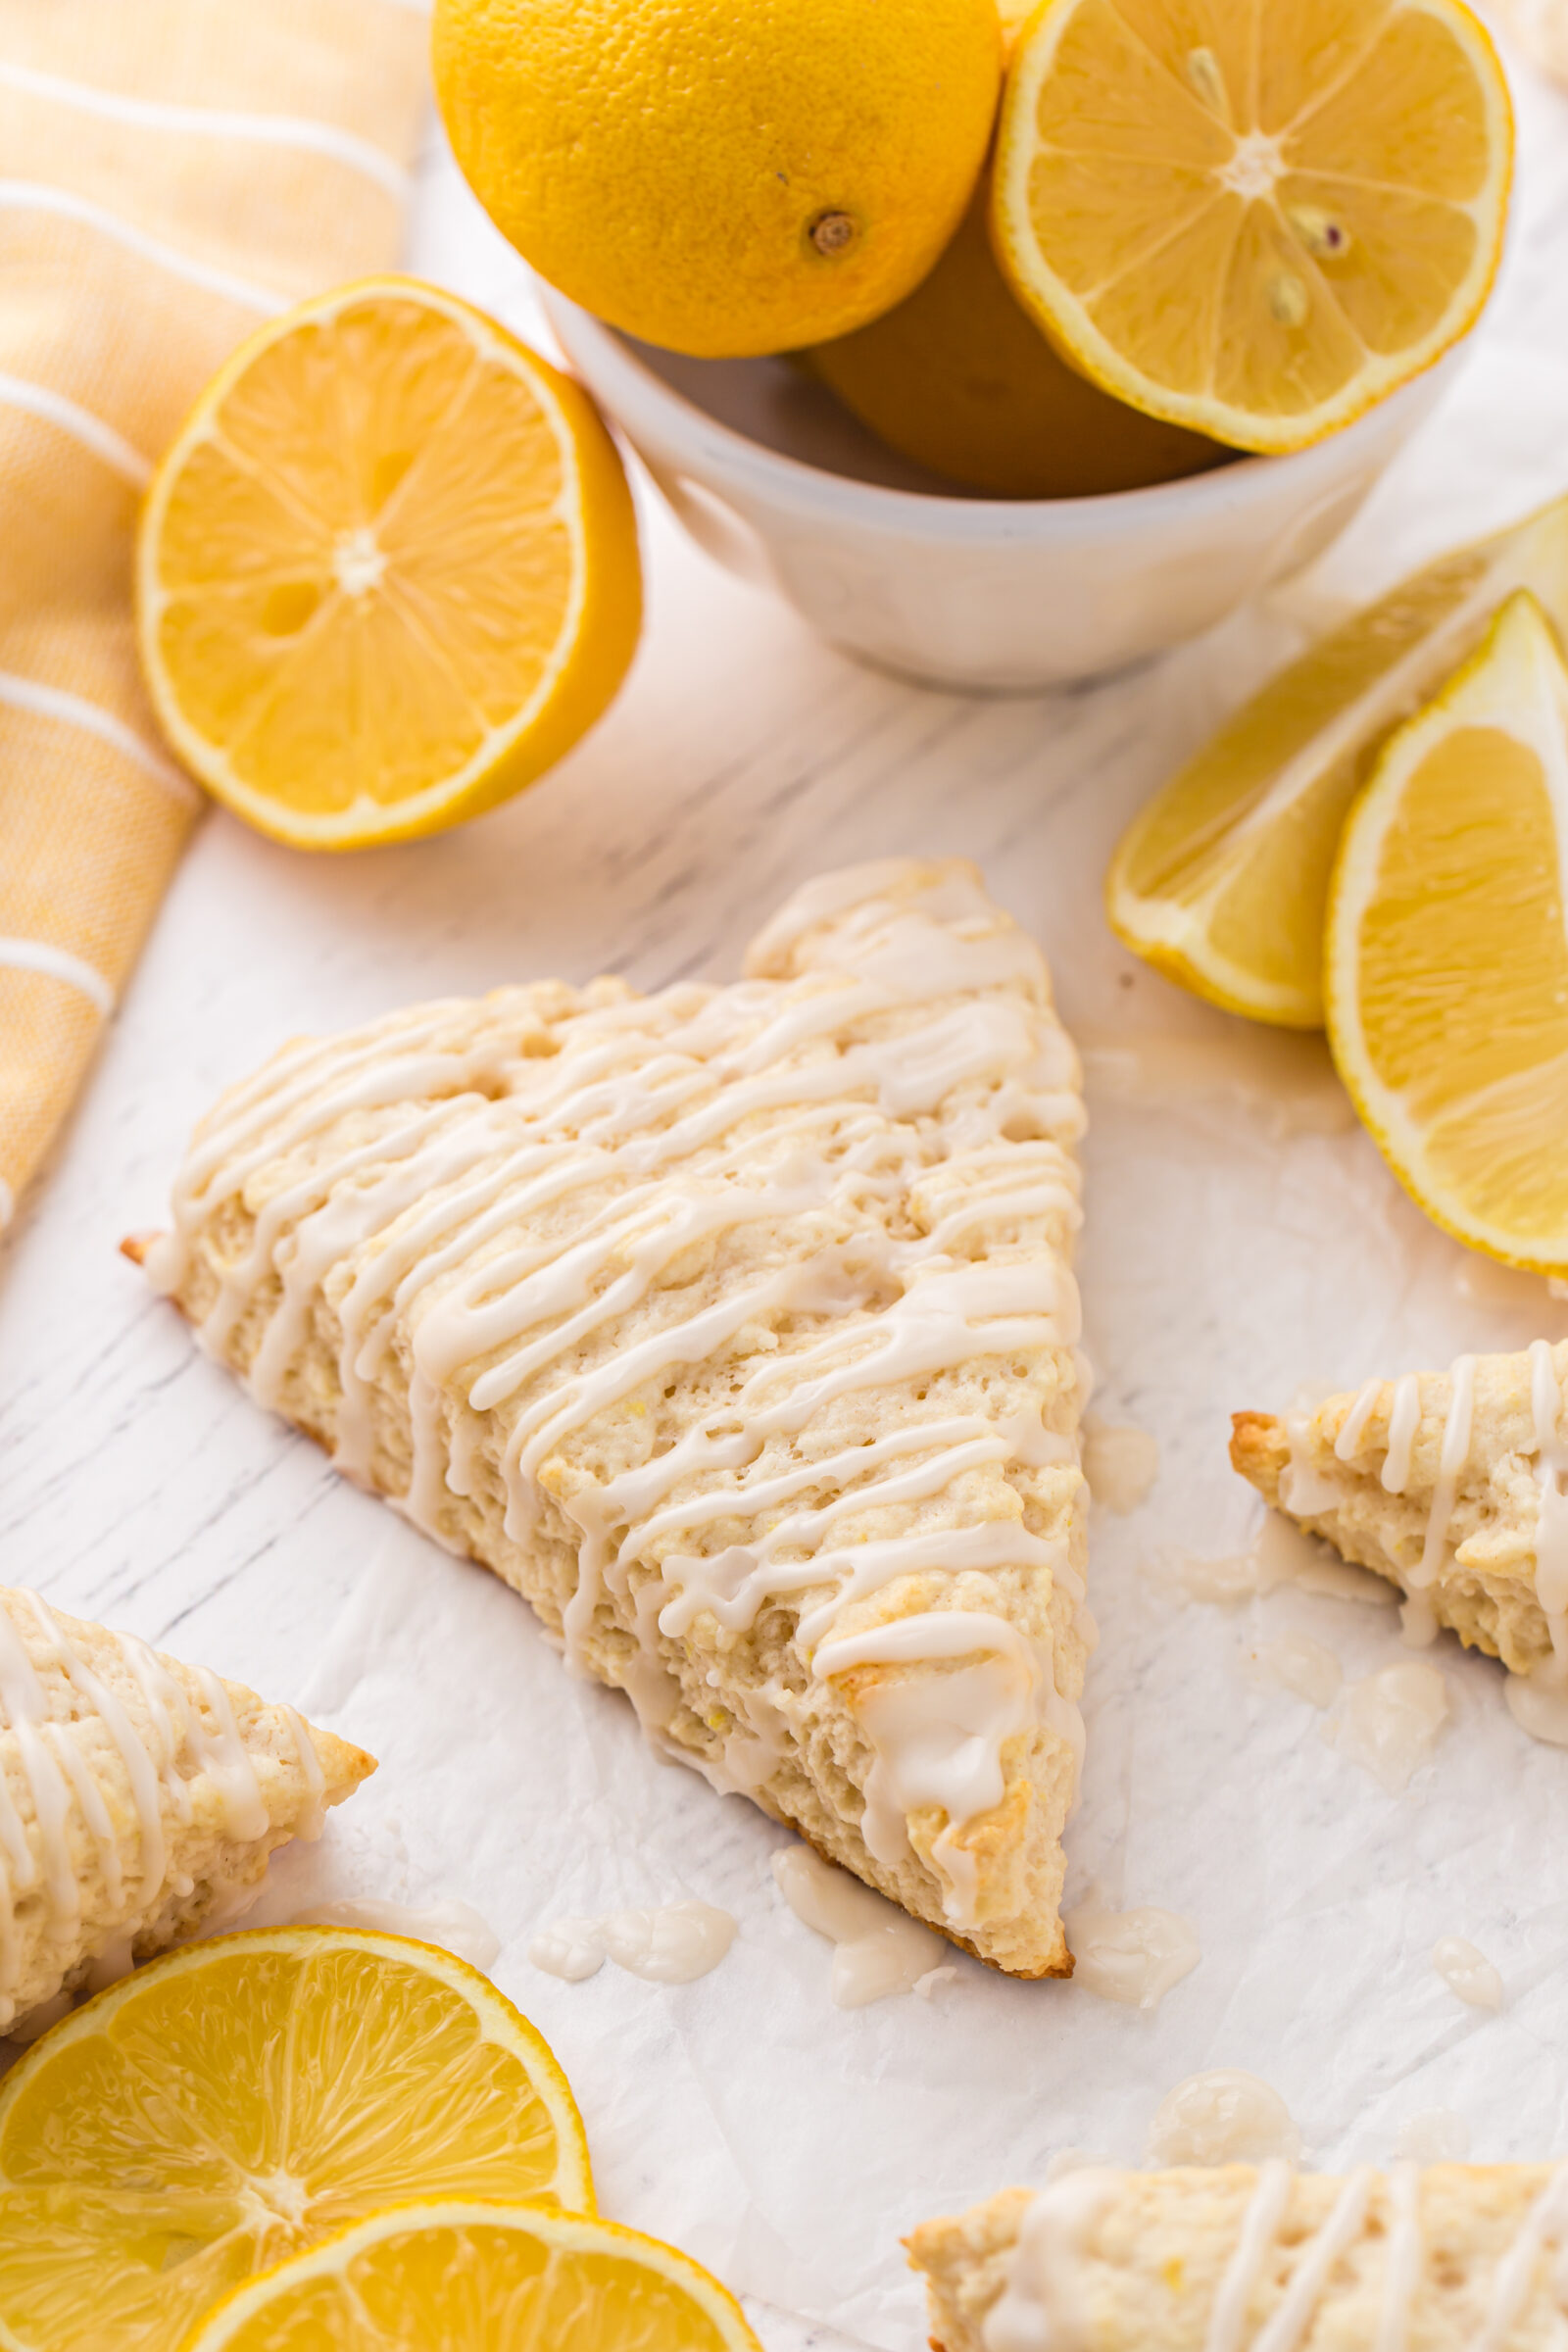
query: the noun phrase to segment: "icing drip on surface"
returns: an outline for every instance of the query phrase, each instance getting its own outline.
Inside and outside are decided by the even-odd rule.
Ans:
[[[1263,1643],[1255,1653],[1255,1670],[1259,1680],[1322,1709],[1329,1707],[1338,1695],[1344,1679],[1340,1662],[1334,1651],[1310,1636],[1298,1632],[1289,1632]]]
[[[1152,2120],[1148,2141],[1151,2159],[1159,2165],[1218,2165],[1279,2157],[1294,2163],[1299,2152],[1299,2137],[1284,2101],[1264,2081],[1243,2069],[1219,2069],[1188,2077],[1168,2093]]]
[[[1369,1772],[1391,1795],[1403,1791],[1415,1771],[1428,1759],[1449,1716],[1447,1685],[1440,1669],[1413,1661],[1390,1666],[1350,1687],[1337,1724],[1324,1728],[1324,1736],[1343,1753]]]
[[[1083,1443],[1083,1467],[1095,1501],[1117,1515],[1128,1515],[1148,1498],[1159,1472],[1158,1441],[1148,1431],[1132,1425],[1111,1425],[1090,1421],[1085,1427]]]
[[[1418,2112],[1399,2127],[1395,2153],[1402,2162],[1394,2169],[1396,2173],[1424,2164],[1465,2162],[1470,2148],[1470,2130],[1462,2117],[1450,2109],[1437,2108]]]
[[[533,1966],[570,1982],[581,1982],[596,1974],[607,1958],[644,1981],[672,1984],[686,1984],[710,1973],[727,1953],[739,1924],[730,1912],[693,1900],[655,1908],[635,1908],[595,1917],[561,1919],[534,1936],[527,1950]]]
[[[1038,2194],[1025,2212],[1002,2295],[986,2316],[981,2332],[985,2352],[1090,2352],[1091,2319],[1082,2290],[1081,2273],[1089,2235],[1117,2191],[1117,2174],[1088,2167],[1068,2174]]]
[[[1433,1967],[1462,2002],[1472,2006],[1495,2012],[1503,2006],[1504,1988],[1498,1970],[1472,1944],[1459,1936],[1446,1936],[1437,1941],[1432,1954]]]
[[[609,1667],[670,1754],[696,1757],[669,1730],[683,1699],[663,1644],[752,1629],[763,1607],[790,1606],[802,1656],[830,1649],[842,1612],[903,1578],[1025,1569],[1088,1620],[1065,1540],[1034,1534],[1019,1510],[945,1526],[927,1510],[974,1473],[1076,1465],[1078,1296],[1062,1250],[1079,1218],[1071,1145],[1083,1127],[1074,1054],[1054,1016],[1041,956],[958,869],[920,880],[918,904],[896,899],[906,865],[826,880],[794,902],[753,953],[750,981],[722,991],[684,983],[649,999],[618,998],[608,982],[547,1015],[533,990],[498,991],[482,1011],[452,1002],[399,1014],[348,1039],[297,1042],[221,1103],[191,1151],[174,1194],[175,1228],[147,1260],[160,1288],[184,1282],[196,1241],[262,1171],[285,1171],[219,1283],[200,1336],[220,1353],[263,1304],[249,1383],[262,1402],[291,1410],[290,1379],[325,1290],[339,1329],[335,1460],[362,1482],[377,1471],[382,1378],[395,1355],[407,1376],[413,1455],[399,1507],[430,1536],[461,1549],[453,1498],[500,1492],[508,1539],[529,1544],[546,1509],[568,1523],[577,1562],[563,1626],[568,1661],[584,1670],[602,1601],[636,1632],[641,1654]],[[1073,1699],[1055,1686],[1054,1657],[997,1649],[949,1668],[941,1610],[919,1611],[939,1647],[900,1657],[930,1672],[866,1695],[860,1718],[879,1760],[866,1813],[874,1852],[906,1851],[910,1804],[947,1810],[934,1854],[950,1918],[972,1921],[975,1873],[960,1833],[1000,1798],[1001,1747],[1018,1733],[1082,1738]],[[563,1466],[590,1423],[617,1430],[691,1365],[739,1366],[724,1407],[628,1467],[585,1478]],[[984,1357],[1006,1364],[1049,1350],[1063,1358],[1059,1430],[1022,1412],[918,1415],[926,1386]],[[919,1383],[893,1435],[779,1469],[763,1463],[851,1396]],[[698,1765],[725,1786],[763,1788],[783,1751],[778,1706],[765,1694]],[[692,1306],[683,1286],[721,1250],[737,1261],[733,1279]],[[934,1211],[887,1217],[935,1175]],[[1043,1219],[1052,1240],[1014,1249],[1008,1234]]]
[[[1375,1379],[1366,1382],[1358,1393],[1335,1442],[1334,1451],[1340,1462],[1350,1462],[1358,1452],[1367,1423],[1381,1396],[1382,1383]]]
[[[1120,1913],[1110,1910],[1097,1893],[1062,1919],[1075,1963],[1073,1983],[1099,1997],[1152,2013],[1168,1991],[1195,1968],[1201,1957],[1201,1946],[1192,1924],[1177,1914],[1154,1906],[1136,1907]]]
[[[837,2007],[858,2008],[893,1994],[922,1990],[936,1973],[944,1947],[941,1937],[803,1844],[779,1848],[772,1857],[772,1874],[783,1898],[803,1924],[835,1944],[830,1995]]]

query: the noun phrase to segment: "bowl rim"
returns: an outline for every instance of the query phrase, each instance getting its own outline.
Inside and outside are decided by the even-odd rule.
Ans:
[[[1355,471],[1358,455],[1376,465],[1382,443],[1402,440],[1432,403],[1468,343],[1468,334],[1418,374],[1345,427],[1299,452],[1246,455],[1202,473],[1128,490],[1054,500],[1006,500],[900,489],[830,471],[753,440],[680,393],[643,360],[629,339],[541,280],[537,289],[544,312],[569,363],[635,444],[644,432],[655,443],[654,462],[693,467],[696,481],[715,474],[731,492],[795,514],[893,536],[978,541],[1138,535],[1268,501],[1290,489],[1292,503]]]

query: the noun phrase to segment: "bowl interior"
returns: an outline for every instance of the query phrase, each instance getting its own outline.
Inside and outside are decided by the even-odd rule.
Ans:
[[[899,455],[876,438],[821,384],[784,357],[708,361],[674,353],[618,333],[615,339],[661,381],[711,418],[766,449],[834,475],[903,491],[977,500],[982,496]]]

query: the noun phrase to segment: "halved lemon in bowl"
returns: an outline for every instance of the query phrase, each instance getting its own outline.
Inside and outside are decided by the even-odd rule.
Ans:
[[[1525,591],[1506,603],[1484,646],[1427,710],[1393,736],[1346,826],[1332,885],[1324,963],[1330,1047],[1347,1087],[1395,1174],[1424,1210],[1466,1245],[1546,1276],[1568,1273],[1568,665],[1538,602]]]
[[[462,2352],[762,2352],[737,2304],[722,2286],[689,2258],[662,2243],[604,2221],[522,2205],[432,2199],[367,2218],[236,2290],[190,2334],[183,2352],[280,2352],[284,2345],[318,2352],[409,2352],[409,2347],[462,2346]]]
[[[167,2352],[219,2297],[252,2275],[356,2218],[416,2193],[534,2199],[591,2211],[593,2192],[583,2129],[565,2078],[540,2035],[484,1977],[446,1951],[380,1933],[303,1927],[241,1933],[169,1953],[97,1996],[37,2041],[0,2086],[0,2344],[74,2352]]]
[[[1511,171],[1512,122],[1506,84],[1488,35],[1457,0],[1049,0],[1027,24],[1010,65],[1000,126],[992,221],[1000,259],[1020,299],[1068,360],[1103,389],[1141,409],[1241,448],[1271,453],[1298,449],[1341,427],[1431,364],[1475,322],[1500,259]]]
[[[348,849],[426,834],[481,812],[536,778],[563,757],[610,705],[630,663],[641,625],[641,577],[632,499],[615,447],[583,391],[469,304],[411,278],[363,280],[307,302],[245,342],[207,388],[159,469],[142,512],[136,562],[137,638],[149,693],[173,750],[214,795],[261,829],[301,848]]]

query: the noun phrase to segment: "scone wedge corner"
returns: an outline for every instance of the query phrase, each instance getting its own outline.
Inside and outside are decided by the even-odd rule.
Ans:
[[[926,2278],[933,2352],[1051,2352],[1068,2342],[1080,2352],[1191,2352],[1197,2346],[1329,2346],[1366,2352],[1391,2344],[1430,2347],[1432,2352],[1527,2352],[1556,2339],[1562,2326],[1554,2267],[1568,2224],[1568,2166],[1544,2164],[1363,2166],[1344,2177],[1302,2173],[1280,2161],[1139,2172],[1095,2167],[1067,2174],[1040,2193],[1008,2189],[963,2214],[923,2224],[906,2241],[911,2266]]]
[[[795,1828],[821,1851],[997,1967],[1021,1976],[1064,1975],[1061,1831],[1076,1789],[1087,1645],[1077,1296],[1071,1272],[1083,1114],[1077,1058],[1054,1009],[1045,960],[963,862],[892,860],[808,883],[753,943],[743,981],[637,994],[622,981],[538,982],[401,1011],[343,1037],[296,1042],[220,1102],[199,1129],[174,1192],[174,1229],[146,1252],[147,1271],[249,1387],[450,1550],[479,1559],[525,1595],[578,1665],[628,1693],[655,1742]]]
[[[259,1885],[271,1852],[290,1838],[318,1836],[325,1809],[345,1800],[376,1766],[368,1753],[238,1685],[157,1652],[141,1640],[56,1612],[32,1592],[0,1588],[0,2031],[73,1992],[94,1988],[186,1936],[235,1916]]]
[[[1568,1426],[1562,1385],[1568,1378],[1568,1344],[1542,1341],[1521,1353],[1460,1356],[1447,1372],[1411,1374],[1330,1396],[1311,1410],[1276,1415],[1250,1411],[1234,1415],[1231,1461],[1266,1501],[1432,1610],[1432,1621],[1524,1676],[1551,1671],[1568,1656]]]

